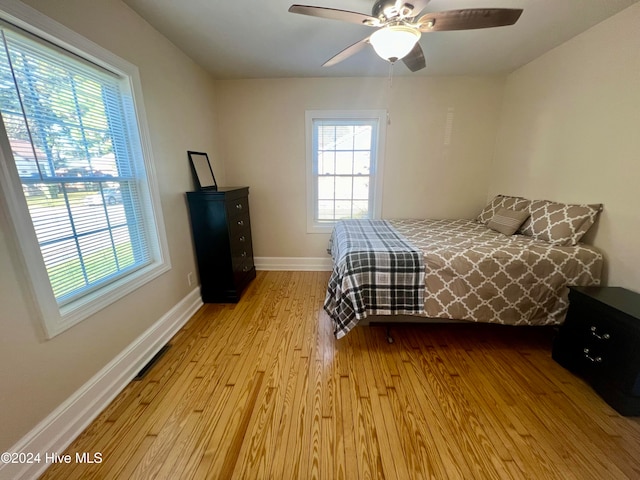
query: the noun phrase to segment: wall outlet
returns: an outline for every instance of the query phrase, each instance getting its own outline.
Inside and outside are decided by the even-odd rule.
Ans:
[[[187,278],[188,286],[192,286],[193,284],[193,272],[189,272],[187,275]]]

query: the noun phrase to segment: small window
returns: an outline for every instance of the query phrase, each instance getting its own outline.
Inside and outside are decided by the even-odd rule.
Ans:
[[[6,136],[1,139],[6,153],[10,150],[14,168],[3,171],[3,189],[22,193],[24,201],[9,201],[21,246],[48,336],[53,336],[169,268],[165,244],[153,207],[151,181],[143,153],[139,122],[132,94],[133,79],[125,73],[70,52],[37,36],[3,22],[0,26],[0,112]],[[31,229],[23,229],[25,216],[29,218]]]
[[[308,229],[310,233],[331,231],[336,221],[343,219],[368,218],[380,218],[382,179],[381,170],[383,158],[386,112],[382,111],[308,111],[306,120],[307,128],[308,214]]]

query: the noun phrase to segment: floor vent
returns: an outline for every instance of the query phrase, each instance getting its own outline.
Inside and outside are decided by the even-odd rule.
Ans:
[[[168,350],[171,345],[167,344],[160,349],[154,356],[138,373],[133,380],[141,380],[147,373],[164,354]]]

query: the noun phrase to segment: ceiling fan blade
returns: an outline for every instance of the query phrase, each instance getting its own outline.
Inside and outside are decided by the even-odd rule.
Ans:
[[[509,9],[496,8],[492,9],[471,9],[453,10],[441,12],[427,13],[418,20],[420,32],[443,31],[477,29],[512,25],[516,23],[522,13],[523,9]]]
[[[360,13],[336,9],[330,8],[294,4],[287,10],[291,13],[294,13],[329,19],[337,20],[369,26],[379,26],[380,22],[377,18]]]
[[[349,46],[331,58],[322,65],[324,67],[329,67],[341,62],[351,56],[359,52],[369,44],[369,37],[364,39]]]
[[[406,56],[402,58],[403,63],[413,72],[418,71],[426,67],[426,63],[423,51],[419,43],[416,43],[412,50]]]

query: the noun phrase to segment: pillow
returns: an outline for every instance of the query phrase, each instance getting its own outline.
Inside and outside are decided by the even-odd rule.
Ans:
[[[521,211],[512,210],[504,208],[500,208],[487,225],[491,229],[509,236],[514,234],[527,219],[530,215],[528,211],[519,210]]]
[[[494,216],[500,208],[504,208],[518,211],[523,210],[528,210],[530,201],[525,198],[501,195],[497,195],[481,212],[476,219],[477,222],[487,224]]]
[[[569,246],[576,245],[594,223],[602,209],[602,204],[565,204],[543,200],[536,200],[531,202],[529,208],[530,216],[520,229],[519,233],[557,245]]]

